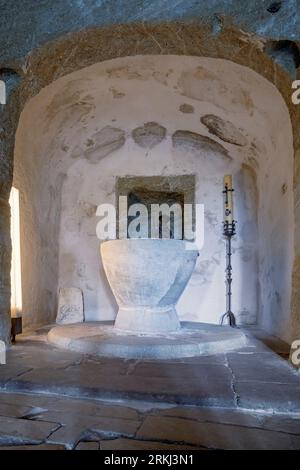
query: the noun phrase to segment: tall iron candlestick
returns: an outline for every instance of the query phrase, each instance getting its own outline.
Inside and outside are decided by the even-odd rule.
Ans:
[[[226,238],[226,257],[227,261],[226,272],[226,283],[227,287],[226,292],[226,297],[227,311],[222,315],[221,320],[221,326],[226,318],[230,326],[235,327],[236,325],[236,321],[235,316],[231,310],[231,306],[232,292],[231,288],[232,280],[232,269],[231,258],[232,254],[231,247],[231,238],[235,235],[236,231],[236,222],[233,218],[233,194],[234,190],[232,187],[232,176],[227,174],[224,178],[224,188],[223,192],[224,196],[224,212],[223,233]]]

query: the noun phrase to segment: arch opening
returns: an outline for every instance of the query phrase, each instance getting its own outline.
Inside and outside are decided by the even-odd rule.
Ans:
[[[52,322],[56,314],[58,289],[62,287],[78,287],[83,291],[86,320],[106,320],[115,318],[116,305],[106,280],[99,256],[99,241],[96,236],[96,208],[99,203],[115,203],[116,178],[195,175],[195,202],[205,204],[205,242],[192,277],[178,305],[180,319],[218,324],[225,307],[224,271],[225,267],[225,244],[222,235],[222,182],[224,174],[232,174],[235,182],[238,229],[233,245],[233,308],[240,324],[260,324],[268,331],[288,340],[290,335],[290,305],[293,252],[293,161],[292,130],[288,110],[280,94],[272,84],[248,68],[225,60],[172,55],[124,57],[96,64],[58,79],[29,101],[22,112],[16,136],[14,183],[20,190],[23,318],[25,328]]]

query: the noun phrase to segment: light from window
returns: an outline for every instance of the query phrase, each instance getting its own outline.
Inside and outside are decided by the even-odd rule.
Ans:
[[[12,317],[16,317],[21,315],[22,309],[22,296],[21,273],[21,265],[20,242],[20,224],[19,201],[19,190],[13,187],[12,187],[9,200],[11,211],[11,232],[12,248],[11,271],[11,313]]]

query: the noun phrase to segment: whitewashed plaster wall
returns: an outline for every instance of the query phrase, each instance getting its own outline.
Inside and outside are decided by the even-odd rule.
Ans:
[[[194,273],[178,305],[180,319],[217,323],[225,309],[225,245],[222,235],[222,181],[224,173],[232,173],[234,177],[238,232],[233,244],[233,309],[240,323],[252,324],[257,322],[270,331],[288,340],[289,328],[291,277],[293,254],[293,198],[292,187],[293,165],[292,133],[288,112],[283,100],[276,88],[252,70],[221,59],[169,56],[138,56],[103,62],[61,78],[44,89],[26,105],[21,117],[16,142],[14,185],[21,190],[21,222],[24,320],[26,324],[46,323],[55,317],[57,288],[70,286],[79,287],[83,290],[86,320],[114,319],[116,312],[116,304],[106,280],[99,254],[99,241],[96,237],[96,206],[104,202],[115,203],[115,182],[117,176],[136,175],[142,176],[196,174],[196,202],[205,204],[205,242]],[[158,126],[152,125],[144,129],[146,135],[138,143],[131,132],[147,123],[154,123],[166,129],[166,136],[160,140]],[[207,115],[218,116],[210,130]]]

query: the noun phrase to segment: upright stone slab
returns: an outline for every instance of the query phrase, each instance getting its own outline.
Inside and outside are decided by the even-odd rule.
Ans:
[[[84,321],[83,298],[81,289],[73,287],[68,288],[61,288],[59,291],[58,310],[57,314],[56,323],[61,324],[66,324],[79,323]]]
[[[300,372],[300,336],[299,339],[296,339],[292,342],[290,351],[289,360],[293,367],[299,370],[299,374]]]

